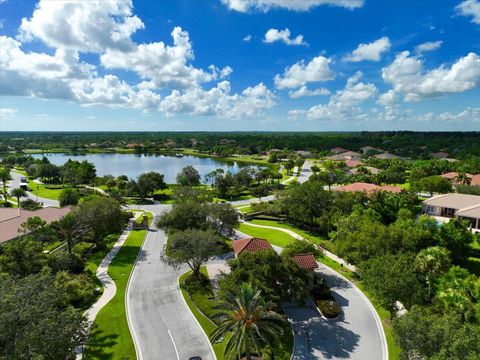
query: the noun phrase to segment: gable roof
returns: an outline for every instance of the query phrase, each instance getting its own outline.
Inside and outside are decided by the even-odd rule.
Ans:
[[[335,147],[331,149],[330,148],[330,152],[333,154],[340,154],[348,151],[350,150],[340,147]]]
[[[240,255],[244,251],[253,252],[262,251],[266,250],[273,249],[269,242],[266,240],[258,238],[247,238],[243,239],[235,240],[232,242],[232,246],[236,255]]]
[[[346,160],[345,163],[347,167],[352,168],[356,167],[363,164],[361,161],[357,160],[352,160],[348,159],[350,160]]]
[[[309,253],[305,254],[298,254],[294,255],[291,257],[293,261],[297,263],[299,267],[308,270],[312,270],[312,271],[318,268],[318,264],[315,258],[312,253]]]

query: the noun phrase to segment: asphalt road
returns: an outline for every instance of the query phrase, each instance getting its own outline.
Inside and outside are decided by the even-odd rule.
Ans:
[[[31,199],[43,203],[44,208],[45,207],[58,207],[60,206],[58,201],[35,196],[36,195],[30,192],[27,192],[27,196]],[[12,180],[10,182],[8,186],[9,186],[9,190],[20,187],[20,180],[23,175],[20,174],[13,171],[11,171]]]
[[[312,174],[311,168],[312,164],[313,163],[309,160],[306,160],[303,165],[298,178],[298,183],[303,183],[307,181]]]
[[[299,308],[300,307],[285,306],[285,310],[294,328],[295,340],[294,359],[304,360],[323,359],[335,360],[339,359],[362,360],[387,360],[388,356],[385,337],[381,323],[375,311],[370,303],[357,287],[334,271],[320,263],[317,272],[326,279],[327,283],[331,288],[333,295],[341,307],[341,315],[336,319],[323,319],[311,302],[310,306]]]
[[[153,228],[148,234],[142,247],[127,290],[127,308],[132,336],[137,346],[138,360],[173,360],[177,359],[186,360],[194,356],[199,356],[204,360],[213,360],[215,357],[208,340],[184,301],[177,283],[178,277],[188,269],[184,267],[176,269],[163,262],[161,256],[166,239],[165,232]],[[142,209],[153,212],[157,216],[171,208],[167,204],[166,205],[132,206],[131,209]]]

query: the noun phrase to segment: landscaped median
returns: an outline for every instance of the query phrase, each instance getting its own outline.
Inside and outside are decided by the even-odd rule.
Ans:
[[[88,342],[84,356],[85,359],[132,360],[136,359],[136,352],[130,332],[127,320],[125,302],[125,296],[128,284],[128,281],[144,239],[148,230],[132,230],[126,240],[124,244],[115,257],[108,268],[108,274],[116,284],[116,291],[115,295],[110,302],[100,310],[97,316]],[[150,221],[152,217],[149,212]]]
[[[209,337],[217,326],[211,318],[215,313],[216,300],[214,298],[214,292],[208,279],[208,275],[205,265],[201,269],[201,275],[204,277],[200,280],[201,284],[196,281],[191,281],[190,275],[193,273],[190,270],[179,277],[179,283],[182,295],[190,310],[195,317],[205,333]],[[281,339],[282,343],[274,345],[274,357],[266,350],[263,357],[264,360],[274,359],[283,360],[290,360],[293,348],[293,336],[289,324],[287,329],[285,329],[285,334]],[[227,360],[224,355],[224,351],[228,337],[219,342],[212,345],[215,355],[218,360]]]

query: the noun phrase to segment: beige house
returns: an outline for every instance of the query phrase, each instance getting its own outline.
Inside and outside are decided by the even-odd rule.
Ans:
[[[444,222],[455,217],[464,220],[468,220],[471,224],[472,231],[480,231],[480,196],[465,194],[451,193],[449,194],[444,194],[435,196],[422,202],[422,212],[431,216],[433,216]]]

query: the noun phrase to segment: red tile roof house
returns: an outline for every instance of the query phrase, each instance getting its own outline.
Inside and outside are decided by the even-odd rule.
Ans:
[[[20,209],[4,208],[0,208],[0,244],[7,241],[15,238],[19,236],[19,229],[21,228],[21,224],[31,217],[37,216],[48,223],[58,220],[72,209],[68,207],[61,208],[47,207],[35,211],[31,211]]]
[[[332,189],[333,191],[337,191],[360,192],[364,192],[369,194],[378,191],[385,191],[395,193],[400,193],[403,189],[399,187],[388,185],[381,186],[369,183],[357,182]]]
[[[318,268],[318,264],[313,254],[309,253],[307,254],[297,254],[292,256],[292,260],[297,263],[298,266],[306,270],[313,271]]]
[[[246,238],[244,239],[235,240],[231,243],[234,250],[235,256],[237,257],[243,252],[255,252],[269,250],[274,250],[270,244],[267,240],[256,238]]]
[[[354,168],[363,164],[362,162],[358,160],[354,160],[350,159],[351,160],[346,160],[345,162],[346,166],[350,168]]]
[[[449,172],[441,175],[439,176],[450,181],[454,183],[456,183],[457,178],[458,174],[457,172]],[[465,175],[469,178],[470,178],[470,185],[480,185],[480,174],[473,175],[473,174],[466,173]]]

